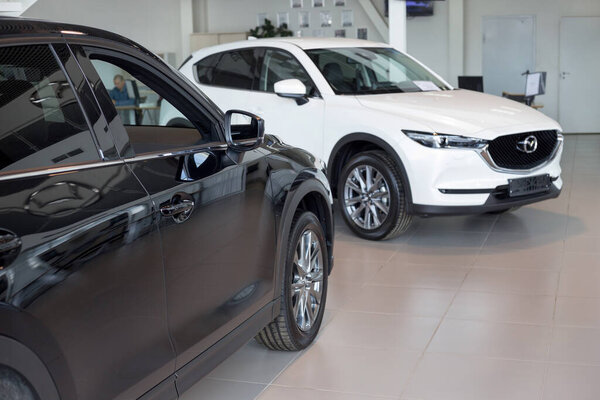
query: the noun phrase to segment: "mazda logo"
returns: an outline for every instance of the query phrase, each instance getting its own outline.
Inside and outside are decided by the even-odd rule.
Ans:
[[[517,150],[518,150],[525,153],[532,153],[536,151],[538,145],[538,141],[536,137],[532,135],[525,138],[525,139],[518,142],[517,143]]]

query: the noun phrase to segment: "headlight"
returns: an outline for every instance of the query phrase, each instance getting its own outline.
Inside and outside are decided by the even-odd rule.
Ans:
[[[326,171],[326,166],[325,162],[318,157],[316,156],[314,156],[314,166],[318,169],[322,171]]]
[[[433,133],[402,130],[408,137],[424,146],[432,148],[451,148],[474,149],[480,149],[484,147],[488,144],[487,140],[456,135],[452,135]]]

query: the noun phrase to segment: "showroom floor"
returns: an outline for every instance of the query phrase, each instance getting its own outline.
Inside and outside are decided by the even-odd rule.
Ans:
[[[560,198],[523,208],[511,214],[445,218],[419,219],[408,234],[396,240],[380,243],[361,240],[352,235],[338,217],[335,248],[336,263],[330,282],[324,326],[316,343],[302,353],[272,352],[252,341],[182,396],[187,400],[313,399],[352,400],[382,398],[405,399],[600,399],[600,208],[600,135],[567,136],[563,158],[563,178],[566,183]]]

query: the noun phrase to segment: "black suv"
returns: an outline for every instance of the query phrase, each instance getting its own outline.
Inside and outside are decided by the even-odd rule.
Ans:
[[[274,137],[264,134],[264,121],[240,110],[224,113],[176,71],[141,46],[115,34],[87,27],[0,17],[0,399],[174,399],[253,336],[271,349],[296,350],[306,347],[316,336],[324,313],[328,274],[332,267],[333,227],[330,190],[321,162],[306,152],[284,145]],[[160,108],[169,103],[186,117],[173,126],[159,126]]]

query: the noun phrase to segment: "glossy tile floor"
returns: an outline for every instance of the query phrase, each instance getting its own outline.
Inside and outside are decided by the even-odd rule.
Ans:
[[[363,241],[353,236],[338,217],[335,255],[336,263],[330,282],[324,326],[316,343],[301,353],[272,352],[251,341],[184,395],[185,400],[241,400],[314,399],[351,400],[385,398],[394,399],[502,399],[600,399],[600,210],[600,136],[567,136],[563,158],[564,188],[560,198],[523,208],[511,214],[427,219],[417,220],[410,232],[401,238],[383,243]]]

